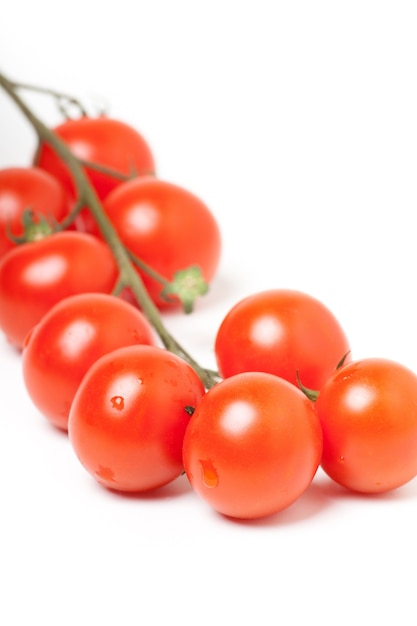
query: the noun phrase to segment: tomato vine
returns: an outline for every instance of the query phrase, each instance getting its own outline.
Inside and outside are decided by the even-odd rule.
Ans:
[[[217,373],[201,366],[179,342],[173,337],[164,324],[157,308],[150,297],[141,278],[135,268],[135,262],[121,240],[111,222],[107,217],[96,193],[84,172],[82,161],[76,157],[68,147],[32,110],[18,92],[23,89],[33,89],[60,99],[60,93],[51,90],[40,89],[21,83],[13,82],[0,72],[0,85],[11,98],[32,126],[37,134],[39,141],[49,144],[66,164],[71,173],[77,192],[77,206],[75,212],[84,206],[88,207],[113,254],[119,270],[119,279],[118,288],[129,288],[143,312],[156,331],[166,349],[185,360],[196,372],[207,389],[213,387],[218,379]],[[64,101],[73,104],[77,101],[64,95]]]

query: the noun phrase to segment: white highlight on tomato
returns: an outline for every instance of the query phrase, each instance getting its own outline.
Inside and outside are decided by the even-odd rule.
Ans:
[[[252,405],[243,401],[234,401],[227,409],[223,415],[221,421],[223,429],[235,435],[243,434],[253,423],[256,417],[256,411]]]
[[[50,255],[48,257],[35,261],[28,266],[25,271],[25,279],[28,283],[36,285],[46,285],[57,281],[64,276],[67,269],[67,265],[64,259],[58,255]]]
[[[375,395],[369,387],[364,387],[358,384],[354,386],[349,390],[345,399],[348,405],[355,411],[361,411],[372,403],[374,399]]]
[[[96,334],[96,330],[92,324],[85,320],[77,320],[68,325],[60,338],[60,347],[63,353],[64,353],[71,358],[76,358],[84,351],[93,340]]]
[[[131,228],[135,231],[143,233],[151,232],[153,230],[159,219],[158,214],[152,206],[145,204],[141,204],[134,208],[129,214],[129,218],[128,223]]]
[[[250,338],[254,343],[267,346],[279,340],[283,333],[283,329],[282,326],[278,320],[272,316],[267,315],[258,319],[252,326],[250,330]]]

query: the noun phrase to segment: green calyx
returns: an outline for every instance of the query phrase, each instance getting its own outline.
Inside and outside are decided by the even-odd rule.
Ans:
[[[198,266],[192,266],[186,269],[182,270],[175,273],[173,281],[163,288],[161,296],[169,302],[171,296],[175,296],[181,300],[183,307],[185,313],[192,313],[195,301],[198,297],[206,294],[209,288],[208,284],[204,279],[202,275],[201,270]]]
[[[12,234],[9,229],[8,236],[15,244],[22,244],[39,240],[55,232],[51,225],[43,215],[37,215],[32,209],[26,209],[23,214],[22,217],[23,234],[18,237]]]
[[[307,398],[313,402],[315,402],[317,399],[319,395],[319,391],[311,389],[308,388],[303,385],[300,378],[298,370],[297,370],[296,374],[296,378],[297,384],[300,390],[304,393]]]

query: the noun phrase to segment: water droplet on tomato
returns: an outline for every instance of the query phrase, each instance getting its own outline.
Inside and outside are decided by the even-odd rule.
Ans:
[[[98,480],[102,480],[108,482],[114,482],[115,480],[114,473],[112,469],[108,467],[100,465],[96,471],[95,474],[98,479]]]
[[[209,488],[213,488],[217,487],[219,483],[219,479],[218,474],[211,460],[199,460],[202,475],[202,479],[205,486]]]
[[[122,410],[124,407],[124,398],[121,396],[115,396],[113,397],[112,397],[110,401],[111,401],[113,408],[117,409],[118,410]]]

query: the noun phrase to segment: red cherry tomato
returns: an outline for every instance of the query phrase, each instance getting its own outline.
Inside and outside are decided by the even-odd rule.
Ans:
[[[129,250],[170,282],[177,271],[182,270],[194,265],[199,267],[206,282],[210,282],[214,276],[220,259],[221,243],[219,227],[213,215],[203,202],[192,193],[174,184],[148,177],[128,181],[116,189],[104,200],[104,209],[118,232],[122,240]],[[161,308],[179,306],[179,300],[173,300],[169,303],[160,296],[162,285],[145,272],[138,270],[154,302]]]
[[[38,221],[39,216],[43,216],[48,220],[52,219],[59,223],[69,212],[69,203],[63,188],[57,180],[48,173],[38,168],[13,167],[0,170],[0,257],[17,245],[8,235],[9,231],[15,238],[23,235],[22,219],[25,211],[30,209],[34,214],[34,222]]]
[[[183,360],[164,349],[150,346],[132,346],[116,350],[102,357],[89,369],[76,393],[69,415],[68,430],[70,441],[77,456],[86,469],[99,483],[114,490],[138,492],[156,488],[171,482],[182,473],[182,444],[185,430],[190,418],[186,406],[197,406],[204,394],[203,384],[193,369]]]
[[[320,462],[322,447],[322,437],[320,425],[312,404],[299,389],[281,378],[265,373],[244,373],[229,378],[210,389],[197,407],[186,430],[183,449],[184,467],[191,485],[198,495],[220,513],[237,518],[257,518],[276,513],[292,504],[303,494],[312,481]]]
[[[50,308],[65,297],[79,293],[92,292],[111,293],[118,276],[118,270],[110,249],[106,244],[92,235],[71,231],[62,231],[35,242],[24,244],[8,252],[0,261],[0,327],[11,343],[21,349],[28,333]]]
[[[303,386],[319,390],[343,358],[350,350],[349,344],[344,332],[336,318],[326,306],[311,296],[295,290],[278,289],[258,293],[247,297],[234,306],[225,317],[218,330],[215,342],[215,351],[219,370],[224,377],[247,371],[262,371],[277,375],[295,384],[297,370]]]
[[[386,359],[369,358],[347,364],[336,371],[321,389],[315,407],[322,426],[324,439],[322,465],[325,472],[334,480],[348,489],[359,492],[368,493],[384,492],[398,488],[417,476],[417,375],[403,365]]]
[[[99,171],[90,167],[86,167],[85,171],[100,200],[104,200],[106,196],[124,180],[123,176],[129,176],[151,174],[156,170],[154,160],[150,147],[142,135],[135,129],[126,123],[103,116],[95,118],[85,117],[67,120],[53,130],[68,146],[78,158],[96,164],[114,172],[121,174],[122,178]],[[73,202],[77,196],[72,178],[68,169],[64,163],[47,144],[42,144],[39,148],[35,158],[36,165],[50,173],[61,182]],[[77,227],[88,232],[98,233],[97,228],[91,215],[86,211],[82,211],[76,223]]]
[[[53,306],[33,329],[26,341],[23,353],[23,375],[28,394],[40,412],[56,426],[62,429],[67,430],[69,410],[76,391],[83,377],[89,368],[99,357],[119,347],[136,344],[155,345],[155,336],[152,328],[142,313],[135,307],[112,295],[93,293],[88,293],[68,297]]]

